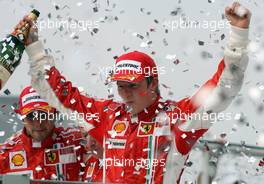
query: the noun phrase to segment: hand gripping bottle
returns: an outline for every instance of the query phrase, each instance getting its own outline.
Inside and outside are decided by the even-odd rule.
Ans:
[[[1,90],[16,68],[20,63],[21,58],[25,48],[25,41],[28,34],[30,28],[30,24],[26,22],[23,26],[23,27],[18,30],[16,30],[1,41],[0,42],[0,90]],[[34,9],[28,16],[32,21],[36,21],[40,13],[36,10]]]

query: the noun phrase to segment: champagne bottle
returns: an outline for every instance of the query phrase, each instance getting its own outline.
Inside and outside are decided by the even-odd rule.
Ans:
[[[1,90],[16,68],[20,63],[21,58],[23,53],[25,49],[25,41],[28,35],[29,29],[30,29],[30,25],[27,21],[23,26],[23,27],[18,30],[15,30],[14,32],[10,34],[0,42],[0,90]],[[40,13],[38,11],[34,9],[28,16],[32,21],[36,21]]]

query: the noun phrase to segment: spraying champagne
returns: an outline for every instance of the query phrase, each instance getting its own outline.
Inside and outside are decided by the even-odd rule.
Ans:
[[[21,58],[23,53],[25,49],[25,41],[28,35],[30,27],[31,27],[29,23],[25,22],[23,26],[19,29],[17,29],[5,38],[0,42],[0,90],[1,90],[16,68],[20,63]],[[28,16],[29,20],[36,21],[40,13],[36,10],[34,9]]]

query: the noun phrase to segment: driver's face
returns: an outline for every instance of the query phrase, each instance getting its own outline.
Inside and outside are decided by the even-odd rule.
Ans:
[[[149,88],[147,84],[147,80],[143,80],[137,83],[134,83],[121,81],[117,81],[117,86],[118,92],[120,96],[123,100],[125,104],[132,108],[132,113],[135,114],[140,112],[145,108],[147,107],[147,104],[149,104],[149,98],[146,98],[146,96],[150,96],[147,94],[151,93],[151,89]]]
[[[49,135],[51,135],[55,126],[53,120],[49,120],[48,118],[48,114],[46,112],[40,111],[32,111],[32,112],[28,114],[24,120],[24,124],[26,131],[27,134],[35,140],[38,141],[42,141],[46,139]]]

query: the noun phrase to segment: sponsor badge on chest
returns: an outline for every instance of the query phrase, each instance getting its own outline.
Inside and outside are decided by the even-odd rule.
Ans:
[[[153,135],[155,128],[155,122],[145,122],[141,121],[139,125],[139,126],[137,134],[138,137],[147,137],[151,135]]]
[[[18,151],[14,152],[10,152],[9,154],[9,157],[10,169],[20,169],[27,168],[27,163],[26,152],[24,151]]]
[[[126,131],[127,131],[128,127],[128,121],[124,121],[116,120],[113,125],[112,127],[112,131],[114,131],[116,136],[124,136]]]
[[[76,153],[74,149],[74,146],[67,146],[69,147],[65,147],[57,149],[50,149],[45,151],[44,155],[45,165],[49,165],[64,164],[75,163],[77,162],[77,158]]]

